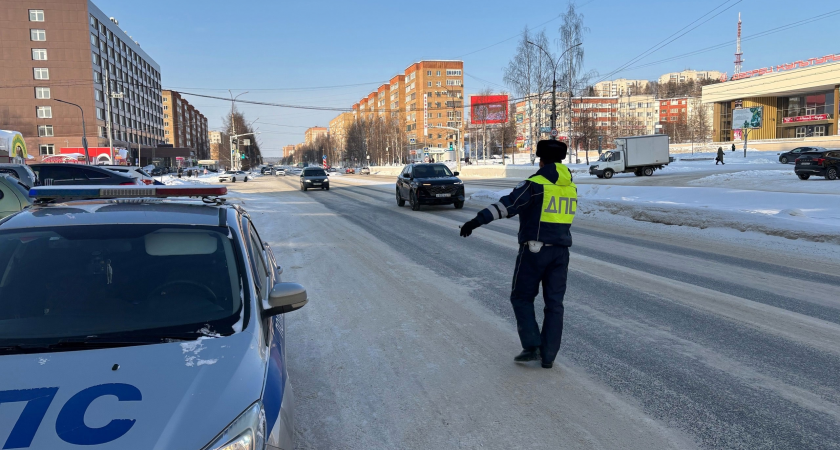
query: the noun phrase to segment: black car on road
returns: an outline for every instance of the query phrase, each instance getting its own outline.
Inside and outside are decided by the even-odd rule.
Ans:
[[[304,168],[300,176],[300,187],[301,191],[306,191],[309,189],[316,189],[329,190],[330,187],[328,175],[324,169],[317,167],[309,167]]]
[[[421,204],[442,205],[453,204],[457,210],[463,208],[465,199],[464,183],[458,178],[459,172],[452,172],[445,164],[423,163],[406,165],[396,181],[396,198],[398,206],[404,206],[407,200],[410,204],[413,210],[418,211]]]
[[[794,161],[802,154],[809,152],[819,152],[826,151],[826,149],[821,147],[799,147],[790,151],[779,154],[779,162],[783,164],[787,164]]]
[[[795,172],[800,179],[805,180],[809,179],[811,175],[818,176],[823,176],[828,180],[837,180],[840,175],[840,150],[827,150],[818,152],[810,152],[800,155],[796,160]]]
[[[103,168],[87,165],[67,163],[42,163],[28,166],[37,174],[38,184],[46,186],[77,185],[135,185],[140,184],[135,178]]]

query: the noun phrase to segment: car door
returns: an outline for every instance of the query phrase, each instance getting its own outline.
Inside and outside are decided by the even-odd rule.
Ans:
[[[399,179],[401,196],[406,199],[409,199],[410,182],[412,167],[411,165],[406,166]]]

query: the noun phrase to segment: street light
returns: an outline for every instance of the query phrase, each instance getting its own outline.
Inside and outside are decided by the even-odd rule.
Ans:
[[[249,93],[249,91],[243,92],[234,97],[231,90],[228,91],[231,97],[231,126],[232,136],[237,134],[236,133],[234,115],[235,102],[238,97],[245,94]],[[235,137],[231,136],[231,169],[235,169],[234,164],[235,166],[234,159],[234,151],[232,139]]]
[[[86,161],[87,164],[90,165],[90,160],[88,148],[88,143],[86,137],[86,128],[84,116],[84,112],[81,106],[77,104],[62,100],[58,99],[54,99],[54,101],[67,104],[78,107],[81,112],[83,125],[83,131],[82,144],[84,149]]]
[[[556,80],[556,73],[559,63],[568,51],[583,44],[582,43],[578,43],[566,49],[554,63],[552,97],[552,106],[551,125],[552,131],[551,140],[557,140],[553,133],[556,129],[556,89],[557,85]],[[550,62],[552,59],[552,55],[541,46],[531,41],[525,41],[529,44],[533,45],[543,51],[547,56]],[[569,134],[571,135],[571,130],[569,130]]]

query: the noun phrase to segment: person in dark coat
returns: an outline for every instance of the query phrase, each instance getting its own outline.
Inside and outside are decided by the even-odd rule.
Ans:
[[[564,312],[563,302],[566,290],[569,261],[569,248],[572,244],[571,226],[577,210],[577,189],[569,169],[561,163],[567,155],[568,148],[565,143],[553,139],[538,142],[536,154],[540,159],[540,169],[531,177],[519,183],[510,194],[501,198],[498,202],[479,212],[476,217],[461,226],[460,236],[469,237],[475,229],[496,220],[520,216],[518,239],[520,246],[513,277],[510,298],[517,324],[517,328],[523,351],[513,359],[518,363],[540,360],[542,368],[551,369],[560,348],[563,330]],[[542,330],[537,323],[534,303],[541,284],[545,306]]]
[[[719,147],[717,154],[716,161],[716,165],[718,165],[718,163],[725,165],[724,160],[724,152],[722,148],[723,147]]]
[[[731,151],[734,152],[736,149],[736,145],[733,143],[731,147]]]

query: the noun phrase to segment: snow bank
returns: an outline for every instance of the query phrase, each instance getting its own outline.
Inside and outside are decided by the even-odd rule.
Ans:
[[[840,196],[758,191],[697,187],[679,187],[606,185],[578,185],[579,197],[578,214],[609,220],[609,216],[624,216],[638,221],[701,228],[721,228],[745,232],[750,231],[793,239],[840,244]],[[478,206],[494,202],[511,191],[509,189],[496,191],[488,190],[477,191],[468,196],[468,200]]]
[[[816,177],[804,181],[799,179],[794,172],[792,166],[783,170],[749,170],[737,172],[714,174],[687,183],[694,186],[723,187],[746,190],[752,189],[756,190],[805,193],[840,195],[840,183]]]

